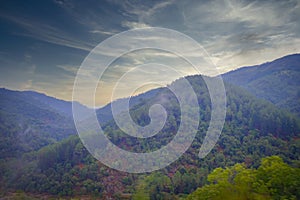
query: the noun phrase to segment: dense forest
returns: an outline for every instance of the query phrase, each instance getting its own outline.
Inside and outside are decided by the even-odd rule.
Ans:
[[[300,169],[292,167],[283,162],[281,158],[277,156],[270,156],[262,159],[260,166],[256,169],[245,167],[245,164],[236,164],[233,166],[225,168],[216,168],[209,174],[207,179],[209,183],[198,189],[187,197],[188,200],[207,199],[237,199],[241,200],[246,199],[300,199]]]
[[[47,105],[45,101],[39,101],[36,94],[37,93],[11,91],[6,89],[0,89],[0,143],[0,159],[3,159],[12,157],[21,156],[23,153],[32,151],[61,140],[75,133],[75,127],[71,118],[61,114],[61,113]],[[49,97],[46,99],[54,99]]]
[[[76,198],[123,199],[203,199],[217,199],[221,198],[236,199],[299,199],[299,188],[300,146],[299,134],[300,130],[299,118],[267,101],[259,99],[239,87],[226,83],[227,101],[227,110],[226,121],[221,135],[217,143],[208,156],[203,159],[199,159],[198,152],[204,138],[210,118],[210,98],[204,81],[201,76],[191,76],[186,78],[191,84],[198,97],[200,122],[196,137],[190,148],[181,158],[164,169],[152,173],[132,174],[116,171],[105,166],[91,156],[77,136],[73,135],[58,142],[46,142],[43,148],[36,147],[31,150],[21,151],[23,147],[12,145],[19,130],[13,131],[13,124],[7,124],[17,120],[16,114],[6,119],[7,113],[1,114],[1,132],[6,141],[10,141],[11,145],[2,139],[1,148],[3,153],[0,161],[1,169],[0,179],[2,196],[11,195],[17,198],[35,198],[39,199],[41,194],[50,198],[65,198],[72,197]],[[168,112],[167,122],[164,128],[155,136],[147,139],[134,138],[122,132],[112,119],[103,126],[107,135],[113,143],[129,151],[138,152],[148,152],[157,149],[166,144],[172,139],[178,128],[180,112],[178,102],[173,94],[166,88],[162,88],[145,99],[136,100],[130,110],[130,114],[136,123],[142,125],[148,124],[150,119],[148,115],[149,107],[155,103],[161,103]],[[58,113],[58,119],[52,114],[53,124],[65,123]],[[31,137],[30,144],[40,143],[40,137]],[[24,110],[24,119],[31,119]],[[53,140],[52,134],[44,137]],[[18,140],[17,144],[29,144]],[[171,84],[180,84],[180,79]],[[40,118],[44,123],[43,114]],[[12,155],[7,152],[17,152]],[[167,103],[161,99],[168,99]],[[39,130],[48,133],[44,129]]]
[[[300,58],[300,54],[293,54],[274,60],[274,61],[255,66],[240,68],[236,70],[223,74],[222,76],[225,81],[241,87],[245,89],[249,92],[258,97],[266,100],[271,102],[277,106],[288,110],[300,116],[300,91],[299,87],[300,83],[300,70],[299,66]]]

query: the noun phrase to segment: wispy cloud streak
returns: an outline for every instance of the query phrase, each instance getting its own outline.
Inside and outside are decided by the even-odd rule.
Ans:
[[[69,34],[53,26],[32,20],[26,19],[21,17],[17,17],[9,15],[5,15],[1,14],[0,17],[4,18],[15,23],[26,30],[25,32],[15,32],[12,34],[29,37],[54,44],[78,49],[86,51],[89,51],[96,45],[91,43],[75,38]]]

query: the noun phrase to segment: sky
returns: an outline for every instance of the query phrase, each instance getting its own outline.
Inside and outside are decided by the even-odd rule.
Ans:
[[[212,0],[193,0],[141,1],[93,0],[80,1],[70,0],[36,0],[20,1],[14,1],[1,1],[0,12],[0,87],[16,90],[34,90],[63,100],[72,100],[72,93],[74,82],[77,72],[85,58],[97,45],[116,34],[136,28],[159,27],[175,30],[185,34],[199,43],[205,50],[217,68],[220,74],[240,67],[255,65],[270,61],[283,56],[300,52],[300,0],[270,1]],[[163,60],[170,66],[181,72],[183,76],[197,73],[182,60],[169,56],[167,52],[148,50],[143,50],[135,52],[131,52],[116,60],[106,72],[101,80],[102,88],[97,94],[96,106],[102,106],[114,99],[132,95],[132,87],[136,88],[135,94],[161,85],[154,84],[140,84],[154,74],[163,74],[158,67],[147,65],[143,73],[136,70],[121,87],[112,99],[111,93],[117,81],[127,72],[150,61],[155,57],[155,62]],[[178,78],[178,74],[168,73],[168,77],[162,76],[164,84]],[[82,94],[82,99],[76,99],[86,105],[92,105]],[[164,58],[172,58],[166,62]],[[119,41],[123,44],[127,41]]]

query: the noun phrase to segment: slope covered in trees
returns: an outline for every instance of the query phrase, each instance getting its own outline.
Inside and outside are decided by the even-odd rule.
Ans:
[[[12,157],[19,156],[23,153],[38,149],[49,144],[56,142],[71,135],[76,133],[72,118],[62,114],[55,109],[45,104],[35,97],[37,95],[42,95],[29,92],[24,92],[12,91],[4,89],[0,89],[0,154],[0,158]],[[49,99],[53,99],[50,96]]]
[[[115,113],[120,113],[123,111],[124,111],[122,106],[120,105],[124,104],[122,103],[128,101],[128,98],[120,98],[122,99],[118,99],[100,108],[96,111],[98,119],[98,120],[102,126],[103,125],[107,123],[113,119],[111,107],[112,107],[112,103],[115,108],[116,108]],[[159,87],[158,89],[154,89],[138,95],[136,96],[130,97],[129,102],[129,106],[130,108],[142,102],[142,101],[146,101],[151,98],[155,96],[161,89]]]
[[[256,96],[264,99],[269,101],[273,103],[277,106],[288,110],[299,115],[300,117],[300,91],[299,87],[300,83],[300,54],[295,54],[293,55],[289,55],[267,63],[260,65],[248,67],[241,68],[227,73],[222,75],[224,80],[235,85],[242,87]]]
[[[192,76],[187,78],[192,85],[197,95],[200,108],[200,122],[197,135],[189,150],[177,161],[166,168],[156,172],[138,175],[123,173],[105,167],[90,155],[76,136],[33,152],[25,154],[20,159],[12,159],[7,162],[1,162],[1,183],[3,191],[16,190],[21,190],[32,193],[36,192],[64,196],[93,195],[103,199],[111,197],[115,199],[127,197],[137,199],[143,197],[151,199],[174,199],[188,195],[196,189],[206,184],[206,177],[214,168],[231,166],[237,163],[243,163],[248,167],[258,167],[262,157],[277,155],[292,166],[300,166],[300,144],[299,135],[300,131],[299,120],[296,116],[279,109],[269,102],[258,99],[239,88],[226,83],[227,101],[227,113],[225,125],[222,134],[214,148],[206,158],[198,159],[198,152],[206,132],[210,116],[210,100],[206,86],[201,76]],[[157,135],[148,139],[139,139],[131,137],[119,130],[114,121],[108,123],[103,127],[109,138],[117,145],[127,150],[137,152],[148,152],[157,149],[166,144],[172,139],[178,128],[180,119],[180,114],[178,102],[168,89],[162,89],[157,94],[145,101],[141,101],[133,106],[130,111],[133,120],[140,125],[145,125],[149,123],[148,108],[155,103],[162,103],[168,112],[166,125]],[[171,84],[177,84],[181,80],[178,80]]]
[[[72,102],[61,100],[33,91],[14,91],[2,88],[0,88],[0,140],[0,158],[12,157],[19,156],[23,153],[38,149],[49,144],[54,143],[71,135],[76,134],[76,130],[74,126],[72,112]],[[111,104],[109,104],[97,110],[98,117],[102,124],[104,124],[112,119]],[[159,89],[156,89],[132,98],[130,102],[131,107],[142,101],[155,95]],[[87,115],[89,108],[78,103],[79,102],[74,102],[79,110],[82,114],[82,120],[87,119]],[[120,99],[114,102],[115,104],[126,99]]]
[[[46,110],[49,110],[58,114],[66,118],[73,118],[72,113],[72,102],[58,99],[48,96],[44,94],[32,91],[14,91],[1,88],[0,90],[0,94],[2,101],[1,100],[1,105],[2,109],[9,111],[11,113],[18,113],[18,112],[19,108],[22,112],[21,105],[18,106],[17,104],[22,103],[27,103],[33,105],[38,108]],[[82,113],[86,113],[86,112],[89,108],[77,102],[74,102],[82,112]],[[18,109],[14,110],[13,110],[16,106]]]

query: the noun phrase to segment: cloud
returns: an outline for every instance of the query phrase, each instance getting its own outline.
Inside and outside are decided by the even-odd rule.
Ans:
[[[100,30],[93,30],[89,31],[90,33],[97,34],[109,35],[113,35],[117,33],[116,32],[112,32]]]
[[[99,1],[88,3],[83,1],[65,0],[64,1],[60,1],[56,4],[63,9],[68,16],[74,21],[79,24],[81,29],[85,30],[86,29],[88,33],[92,34],[91,38],[93,38],[96,43],[100,43],[101,41],[105,39],[109,36],[113,35],[122,31],[121,27],[121,23],[124,18],[121,13],[114,11],[116,10],[111,10],[110,4],[104,1]],[[87,38],[91,36],[86,35]],[[99,37],[95,37],[96,34]]]
[[[26,82],[21,85],[20,89],[23,90],[27,90],[32,88],[32,81],[34,80],[27,80]]]
[[[25,90],[32,89],[34,85],[34,80],[36,77],[36,65],[29,63],[24,62],[16,63],[12,61],[8,61],[10,62],[6,63],[10,66],[6,68],[0,68],[0,74],[2,75],[0,81],[0,86],[18,90]],[[12,64],[16,65],[20,66],[16,68],[11,67]]]
[[[126,40],[118,39],[114,34],[134,28],[161,27],[170,28],[185,33],[199,43],[207,52],[209,56],[199,55],[196,49],[191,47],[188,52],[188,57],[192,59],[202,56],[206,59],[211,59],[217,66],[221,73],[244,66],[249,66],[269,61],[288,54],[300,52],[300,4],[299,0],[280,1],[214,0],[206,1],[190,0],[184,1],[178,0],[156,1],[123,1],[111,0],[90,2],[69,0],[54,0],[54,6],[59,15],[54,19],[46,14],[40,17],[40,13],[30,13],[25,9],[24,13],[16,12],[1,12],[0,17],[8,22],[12,22],[17,25],[17,29],[9,29],[5,33],[9,32],[20,38],[27,37],[34,39],[32,43],[22,49],[15,43],[20,55],[16,54],[16,49],[11,48],[13,52],[8,53],[4,45],[0,50],[1,73],[14,78],[14,83],[2,75],[1,85],[12,85],[17,88],[32,88],[67,99],[71,97],[74,78],[82,61],[77,58],[84,58],[90,50],[110,36],[114,36],[118,45],[105,46],[104,51],[96,53],[110,58],[123,51],[126,46],[133,50],[136,44],[149,42],[156,43],[175,49],[187,45],[170,36],[164,38],[147,36],[135,36],[135,42],[130,43]],[[169,65],[184,75],[195,74],[195,70],[178,58],[179,56],[163,51],[144,50],[146,51],[132,52],[120,57],[106,73],[101,83],[107,88],[99,96],[101,104],[107,103],[109,94],[112,86],[118,78],[135,67],[146,63],[153,62]],[[58,58],[55,62],[51,60],[41,52],[37,53],[46,60],[37,64],[33,62],[39,60],[32,50],[35,39],[71,49],[57,47]],[[131,77],[134,84],[147,79],[147,68],[143,68]],[[81,70],[84,75],[93,79],[97,78],[94,72],[87,70]],[[24,73],[25,69],[29,69],[33,66],[37,66],[31,73]],[[43,44],[44,54],[51,52],[46,50],[48,44]],[[179,78],[173,74],[169,80]],[[127,90],[130,84],[122,86]],[[82,102],[88,102],[83,95]],[[64,56],[74,52],[73,56]],[[126,97],[126,92],[121,94]],[[10,66],[6,68],[1,66]]]
[[[39,75],[39,76],[30,89],[33,90],[44,93],[50,96],[69,101],[72,101],[72,92],[74,80],[72,79],[54,79],[50,80],[49,81],[50,77],[46,75]],[[85,104],[86,102],[83,97],[81,102]]]
[[[144,23],[135,22],[127,21],[123,21],[122,24],[122,26],[130,29],[143,28],[145,28],[150,27],[150,26]]]
[[[72,75],[76,75],[77,72],[79,67],[78,66],[70,65],[59,65],[55,66],[57,67]]]
[[[245,1],[226,0],[222,1],[209,1],[203,4],[191,3],[186,3],[181,11],[184,16],[184,26],[187,28],[183,31],[191,36],[203,45],[221,70],[223,72],[246,65],[253,65],[266,60],[271,60],[277,58],[271,55],[283,56],[293,52],[299,52],[298,44],[298,39],[300,35],[300,27],[297,19],[300,18],[299,1],[282,1],[278,2],[270,1]],[[248,55],[251,59],[247,59]]]
[[[143,2],[139,2],[121,1],[108,1],[110,2],[116,5],[117,5],[121,6],[124,11],[125,12],[132,15],[136,16],[139,22],[140,21],[142,23],[148,18],[151,16],[156,14],[156,13],[170,5],[174,5],[172,4],[176,1],[172,0],[168,0],[168,1],[157,2],[149,4],[148,2],[148,4],[142,1]]]
[[[76,38],[62,30],[44,23],[36,21],[35,19],[27,19],[23,17],[16,17],[16,16],[0,14],[0,17],[4,18],[15,23],[26,30],[26,32],[14,32],[15,35],[17,35],[29,37],[54,44],[56,44],[62,46],[69,47],[86,51],[90,51],[94,46],[94,44],[84,41],[79,40],[81,39]]]

